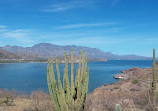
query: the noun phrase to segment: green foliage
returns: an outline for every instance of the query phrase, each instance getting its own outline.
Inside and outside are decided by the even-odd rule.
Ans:
[[[122,111],[122,108],[120,104],[116,104],[115,107],[115,111]]]
[[[137,79],[133,79],[132,82],[134,84],[136,84],[140,81]]]
[[[157,91],[157,87],[156,89],[157,85],[156,87],[157,83],[157,77],[156,64],[155,59],[156,61],[155,50],[154,48],[153,51],[153,62],[152,69],[153,77],[153,81],[151,83],[150,95],[150,99],[153,106],[156,107],[157,105],[157,94],[158,96]]]
[[[69,82],[68,69],[68,60],[66,52],[65,53],[65,65],[63,79],[63,85],[62,87],[61,81],[59,67],[59,61],[57,56],[56,59],[56,64],[57,76],[58,80],[55,79],[54,71],[53,66],[53,60],[48,60],[47,73],[47,79],[48,87],[50,95],[54,110],[57,111],[80,111],[83,109],[84,103],[88,90],[89,72],[89,68],[87,68],[87,59],[85,56],[85,51],[83,52],[83,56],[81,60],[81,53],[80,51],[79,63],[79,67],[77,71],[76,72],[75,83],[74,80],[74,74],[73,69],[74,71],[73,56],[73,48],[71,51],[71,86]]]
[[[152,102],[155,107],[157,105],[156,100],[156,92],[157,88],[156,90],[157,79],[156,66],[155,59],[156,61],[155,53],[155,49],[153,49],[153,67],[152,65],[153,71],[153,76],[152,89],[153,90],[152,93],[153,91],[152,96]]]
[[[156,84],[157,78],[156,69],[155,56],[155,49],[153,49],[153,67],[152,65],[153,71],[153,90],[156,90]]]
[[[104,86],[107,86],[106,82],[105,84],[104,82]]]
[[[6,97],[4,101],[3,101],[6,105],[11,106],[13,103],[13,98],[11,97]]]

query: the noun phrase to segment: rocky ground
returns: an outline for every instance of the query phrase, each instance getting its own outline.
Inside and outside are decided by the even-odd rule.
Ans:
[[[115,104],[120,104],[122,107],[124,111],[152,111],[152,110],[149,99],[150,95],[149,94],[149,90],[151,89],[152,75],[152,69],[150,68],[145,69],[139,68],[132,68],[128,70],[122,70],[120,74],[116,74],[115,78],[121,78],[120,81],[114,84],[108,85],[104,85],[94,90],[94,92],[88,96],[86,103],[86,107],[85,110],[88,111],[114,111],[114,108]]]

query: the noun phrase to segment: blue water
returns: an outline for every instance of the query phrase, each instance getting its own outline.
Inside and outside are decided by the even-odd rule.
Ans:
[[[10,89],[8,90],[15,89],[24,93],[30,93],[35,90],[42,90],[47,92],[48,91],[47,84],[47,77],[46,70],[47,64],[45,63],[14,63],[10,64],[0,64],[0,88],[5,89]],[[120,73],[121,70],[125,70],[134,67],[146,68],[152,66],[152,61],[150,60],[108,60],[110,61],[102,62],[89,62],[88,65],[90,70],[89,87],[89,92],[92,92],[95,88],[99,87],[104,84],[109,84],[117,82],[117,80],[113,78],[113,75]],[[60,70],[62,76],[63,74],[64,64],[60,64]],[[77,68],[78,68],[78,64],[74,64],[74,73]],[[70,71],[70,64],[69,66],[69,73]],[[61,75],[61,80],[63,80],[62,77]],[[56,74],[56,69],[55,72]]]

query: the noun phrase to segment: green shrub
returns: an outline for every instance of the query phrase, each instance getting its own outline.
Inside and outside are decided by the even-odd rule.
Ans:
[[[134,84],[136,84],[140,81],[137,79],[133,79],[132,82]]]
[[[105,84],[104,82],[104,86],[107,86],[106,82]]]
[[[5,104],[9,106],[11,106],[13,103],[13,98],[11,97],[6,97],[4,101]]]
[[[120,104],[116,104],[115,107],[115,111],[122,111],[122,108]]]

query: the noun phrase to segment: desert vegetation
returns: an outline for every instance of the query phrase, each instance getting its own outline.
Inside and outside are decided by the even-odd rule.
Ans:
[[[75,83],[74,80],[73,55],[73,48],[71,51],[71,86],[69,82],[68,71],[68,61],[66,51],[65,54],[65,64],[63,82],[63,87],[62,85],[60,76],[59,65],[59,61],[57,56],[56,59],[56,65],[58,82],[58,84],[56,79],[55,81],[55,78],[53,66],[53,59],[52,61],[48,60],[47,73],[47,78],[49,91],[52,103],[55,111],[79,111],[83,109],[84,107],[84,103],[87,95],[88,89],[89,71],[89,70],[87,67],[87,59],[85,56],[85,51],[83,51],[83,56],[81,61],[81,53],[80,51],[79,62],[79,67],[77,71],[76,72]]]
[[[19,91],[13,90],[2,90],[1,88],[0,93],[0,111],[53,111],[53,109],[52,104],[50,100],[50,96],[46,93],[42,91],[34,91],[30,94],[25,94],[17,92]]]

